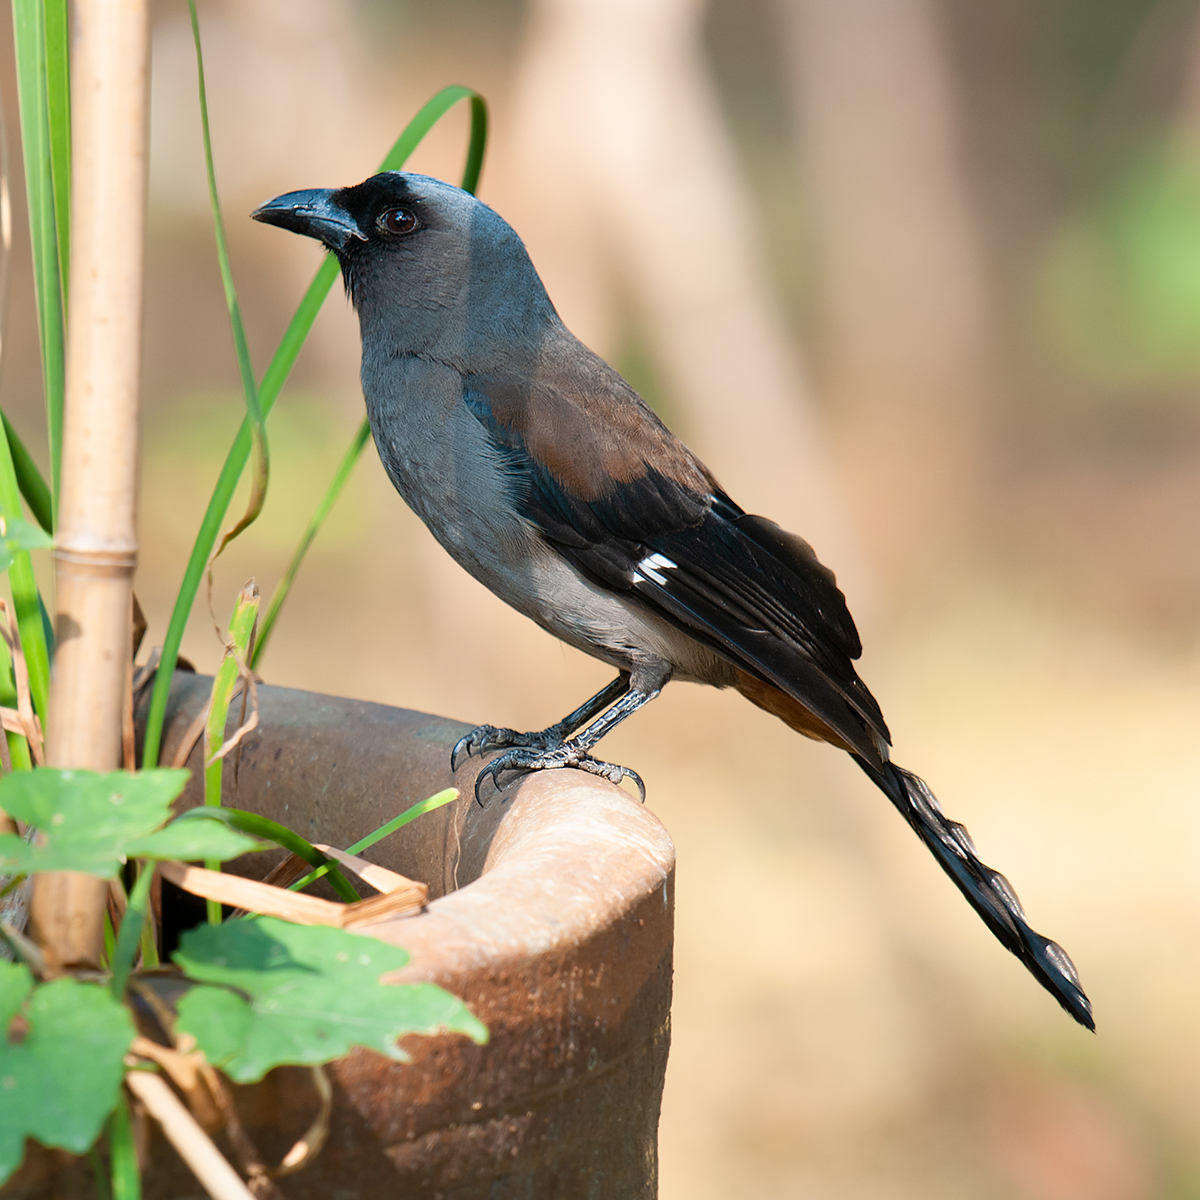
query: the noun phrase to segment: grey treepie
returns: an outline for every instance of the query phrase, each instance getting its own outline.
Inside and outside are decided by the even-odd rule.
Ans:
[[[575,338],[562,323],[516,232],[494,211],[465,191],[420,174],[388,172],[351,187],[291,192],[256,209],[254,218],[320,240],[336,255],[361,324],[363,389],[376,447],[393,485],[455,560],[503,600],[564,641],[612,665],[616,680],[554,726],[534,734],[480,725],[454,747],[452,769],[465,755],[500,751],[479,774],[476,790],[505,771],[573,767],[619,782],[628,776],[645,792],[634,771],[592,757],[596,742],[675,679],[733,688],[798,731],[846,750],[899,810],[992,931],[1081,1024],[1094,1029],[1090,1005],[1067,953],[1030,928],[1010,884],[978,858],[964,827],[946,818],[925,782],[889,761],[890,736],[878,705],[853,668],[862,646],[842,593],[808,544],[763,517],[747,514],[723,491],[712,474],[666,427],[619,374]]]

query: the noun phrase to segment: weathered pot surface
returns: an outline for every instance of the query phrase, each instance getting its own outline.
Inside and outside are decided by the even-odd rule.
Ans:
[[[412,1063],[399,1065],[363,1049],[330,1066],[336,1108],[329,1141],[315,1163],[279,1183],[288,1198],[418,1197],[460,1200],[541,1197],[626,1200],[657,1195],[657,1120],[668,1049],[675,851],[663,826],[628,793],[575,770],[528,775],[495,792],[488,784],[483,807],[472,798],[477,759],[450,775],[449,750],[466,726],[445,719],[364,702],[261,685],[259,726],[225,769],[225,802],[275,818],[315,842],[347,846],[424,797],[453,784],[463,791],[458,802],[426,814],[363,856],[430,885],[432,900],[424,911],[373,926],[369,932],[412,953],[403,980],[432,980],[461,996],[491,1031],[486,1047],[454,1035],[406,1040]],[[317,1097],[306,1072],[284,1068],[240,1092],[238,1102],[247,1130],[267,1158],[282,1155],[315,1114]],[[161,759],[168,762],[208,697],[209,679],[179,674],[173,687]],[[156,1134],[146,1181],[147,1198],[199,1195],[199,1187]],[[201,802],[200,747],[187,760],[194,773],[181,805]],[[232,867],[261,876],[279,856],[258,855]]]

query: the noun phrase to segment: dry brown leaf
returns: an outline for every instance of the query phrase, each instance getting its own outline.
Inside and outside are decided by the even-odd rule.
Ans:
[[[377,896],[348,905],[329,901],[228,874],[164,861],[159,867],[163,876],[189,893],[218,901],[233,907],[307,925],[320,925],[352,929],[376,923],[389,917],[417,911],[424,907],[428,889],[422,884],[414,884],[412,889]]]
[[[131,1052],[160,1066],[182,1092],[190,1110],[203,1129],[210,1133],[221,1127],[223,1120],[222,1114],[210,1089],[207,1077],[202,1068],[207,1065],[203,1053],[197,1050],[195,1040],[189,1035],[181,1035],[175,1048],[165,1047],[139,1034],[130,1046]]]
[[[392,894],[398,891],[406,891],[419,898],[422,905],[428,895],[428,887],[424,884],[325,844],[315,843],[315,847],[383,894]]]
[[[126,1074],[126,1086],[160,1125],[165,1135],[205,1189],[216,1200],[254,1200],[252,1193],[161,1077],[151,1072],[134,1069]]]
[[[136,754],[136,735],[134,717],[134,700],[133,687],[134,667],[132,661],[127,665],[121,717],[122,731],[122,753],[124,770],[133,771],[137,769]]]
[[[328,1136],[332,1107],[332,1089],[327,1075],[321,1065],[311,1067],[313,1079],[320,1099],[320,1108],[317,1116],[306,1133],[295,1143],[281,1161],[280,1166],[270,1173],[276,1178],[291,1174],[303,1168],[320,1152]]]
[[[22,650],[18,629],[11,610],[4,600],[0,598],[0,635],[10,652],[17,695],[17,708],[16,713],[18,724],[15,728],[8,724],[8,715],[14,711],[10,709],[1,710],[4,717],[4,728],[25,736],[29,744],[32,757],[37,766],[44,765],[44,742],[40,722],[33,709],[27,664]]]
[[[406,892],[397,892],[372,897],[343,907],[342,927],[348,930],[356,929],[381,922],[391,917],[419,912],[424,908],[427,890],[422,884],[423,893],[419,897]]]
[[[290,853],[271,870],[262,882],[282,888],[286,888],[312,871],[313,869],[309,863],[298,855]]]
[[[237,663],[239,676],[245,682],[245,689],[235,690],[230,699],[230,703],[241,694],[243,695],[243,713],[245,709],[244,693],[248,692],[252,709],[249,718],[242,721],[238,728],[225,742],[205,763],[205,768],[222,759],[240,745],[244,737],[257,728],[259,720],[259,709],[257,695],[257,681],[235,647],[229,646],[228,650]]]
[[[246,910],[303,924],[339,927],[343,924],[343,905],[232,875],[172,862],[164,862],[159,866],[163,876],[187,892]]]

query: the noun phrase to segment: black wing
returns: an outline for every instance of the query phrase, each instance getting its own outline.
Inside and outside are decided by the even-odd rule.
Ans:
[[[747,515],[720,490],[708,474],[673,437],[664,453],[663,428],[645,409],[652,422],[643,443],[624,446],[621,458],[605,445],[612,465],[602,492],[587,477],[578,486],[531,451],[530,411],[549,410],[555,415],[572,402],[556,390],[551,401],[546,383],[522,386],[539,392],[534,406],[514,407],[511,380],[469,377],[464,398],[504,458],[516,506],[577,569],[605,587],[626,593],[748,672],[779,687],[809,709],[870,762],[882,766],[888,735],[879,707],[852,667],[862,645],[833,574],[820,564],[808,544],[761,517]],[[582,458],[590,453],[585,429],[576,445]],[[642,403],[628,388],[624,402]],[[587,420],[573,405],[572,419]]]
[[[489,400],[488,380],[470,380],[464,397],[505,459],[518,509],[583,573],[610,589],[622,590],[742,668],[791,695],[844,739],[862,768],[894,804],[1002,944],[1014,953],[1077,1021],[1094,1030],[1091,1008],[1071,960],[1060,947],[1031,928],[1008,881],[978,858],[964,827],[946,818],[923,780],[887,761],[888,733],[878,706],[851,665],[861,652],[859,637],[833,574],[820,564],[810,546],[764,518],[745,514],[676,440],[663,444],[666,431],[614,373],[623,403],[638,405],[638,418],[651,423],[641,456],[637,443],[622,454],[613,450],[611,426],[596,440],[606,456],[605,480],[621,479],[606,490],[596,488],[594,471],[577,486],[532,452],[513,401],[514,383],[507,383],[500,415]],[[576,423],[575,457],[589,455],[585,415],[575,410],[567,421]],[[547,407],[572,403],[557,392]]]

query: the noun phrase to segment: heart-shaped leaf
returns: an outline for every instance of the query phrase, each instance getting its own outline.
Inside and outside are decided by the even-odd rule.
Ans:
[[[380,977],[407,964],[408,952],[373,938],[324,926],[301,926],[265,917],[195,928],[185,934],[175,960],[195,981],[226,986],[199,986],[179,1001],[177,1029],[192,1034],[210,1062],[239,1082],[254,1082],[278,1064],[319,1064],[343,1055],[356,1045],[368,1047],[399,1061],[408,1061],[396,1040],[410,1034],[461,1033],[482,1044],[489,1034],[462,1001],[432,983],[380,984]]]
[[[92,1145],[116,1102],[125,1069],[123,1059],[136,1033],[128,1009],[114,999],[105,987],[64,978],[36,987],[26,966],[0,961],[0,1184],[21,1164],[26,1136],[80,1155]]]
[[[155,832],[171,815],[170,805],[182,790],[188,776],[187,770],[165,769],[107,773],[43,768],[32,771],[14,772],[0,779],[0,809],[38,829],[41,836],[32,845],[15,834],[0,834],[0,874],[28,874],[47,871],[77,871],[112,879],[127,857],[199,859],[229,859],[259,847],[259,843],[212,820],[191,820],[183,830],[172,825]]]

